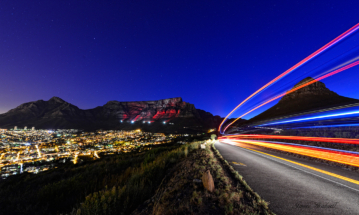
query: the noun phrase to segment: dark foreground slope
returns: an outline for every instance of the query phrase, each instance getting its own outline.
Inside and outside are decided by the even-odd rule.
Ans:
[[[23,174],[9,178],[0,182],[0,202],[1,214],[18,215],[43,215],[71,213],[72,209],[78,207],[81,202],[85,201],[86,197],[98,192],[101,198],[102,196],[101,191],[109,189],[123,192],[117,196],[117,203],[123,214],[128,214],[136,208],[138,204],[144,201],[152,195],[160,183],[166,172],[173,164],[169,162],[169,158],[179,159],[177,152],[180,145],[164,145],[146,152],[134,152],[104,157],[99,160],[93,161],[87,161],[75,165],[68,163],[63,166],[36,175],[30,174]],[[110,214],[118,214],[116,213],[107,213]]]
[[[262,113],[251,119],[250,122],[256,122],[260,121],[288,115],[293,114],[319,109],[336,106],[350,104],[355,103],[359,103],[359,100],[341,96],[334,92],[328,89],[325,84],[319,81],[302,88],[292,93],[286,95],[282,97],[280,101],[275,105]],[[294,88],[314,80],[314,79],[309,77],[304,79],[297,84],[292,88]]]
[[[132,215],[145,215],[149,214],[158,215],[169,215],[176,214],[180,215],[195,214],[203,215],[232,214],[273,214],[268,207],[268,203],[264,201],[261,197],[250,188],[244,180],[232,167],[228,162],[224,160],[217,150],[212,145],[207,145],[205,149],[196,150],[181,162],[177,164],[173,174],[169,174],[163,181],[153,197],[140,206]],[[213,177],[214,183],[214,191],[210,192],[205,189],[200,179],[205,171],[209,171]]]
[[[135,152],[105,157],[95,161],[87,161],[74,165],[70,163],[37,175],[25,174],[14,176],[0,182],[0,202],[1,214],[18,215],[45,215],[58,214],[85,215],[98,214],[96,215],[130,214],[136,210],[135,214],[150,210],[148,214],[175,214],[173,208],[168,211],[169,206],[179,203],[183,208],[177,208],[177,214],[270,214],[266,203],[243,181],[236,181],[230,178],[222,164],[213,154],[208,146],[206,150],[200,149],[198,141],[187,145],[163,145],[146,152]],[[215,193],[208,193],[200,183],[193,183],[193,178],[201,178],[203,172],[208,169],[214,177]],[[154,210],[150,203],[158,200],[159,207]],[[161,194],[161,198],[157,198],[157,194]],[[166,204],[171,200],[171,205]]]
[[[83,129],[125,129],[144,128],[145,130],[154,131],[170,130],[171,132],[178,131],[182,131],[183,129],[204,130],[211,127],[216,127],[221,121],[221,117],[213,115],[205,111],[198,109],[192,104],[185,102],[180,98],[175,98],[152,101],[126,102],[110,101],[104,105],[91,109],[83,110],[57,97],[54,97],[47,101],[40,100],[32,102],[25,103],[3,114],[0,114],[0,127],[5,128],[11,128],[14,126],[22,127],[26,126],[30,127],[34,126],[40,129],[72,128]]]

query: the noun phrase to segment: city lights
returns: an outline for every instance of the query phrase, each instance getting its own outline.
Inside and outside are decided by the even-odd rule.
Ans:
[[[82,163],[85,156],[91,159],[100,159],[104,155],[119,153],[127,153],[136,150],[146,150],[150,149],[152,145],[158,145],[172,142],[178,137],[184,136],[179,134],[174,134],[166,135],[162,133],[156,133],[144,132],[139,129],[128,131],[114,131],[116,130],[104,131],[100,130],[95,132],[82,132],[75,129],[69,129],[47,130],[37,130],[23,129],[14,130],[0,129],[0,166],[1,170],[0,175],[3,178],[24,172],[32,173],[36,174],[53,168],[60,163],[70,162],[74,164]]]

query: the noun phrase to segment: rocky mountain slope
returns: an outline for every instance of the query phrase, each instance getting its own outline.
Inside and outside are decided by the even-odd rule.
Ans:
[[[359,100],[341,96],[327,88],[324,83],[318,81],[282,97],[280,101],[275,105],[262,113],[251,119],[250,122],[260,121],[293,114],[319,109],[336,106],[355,103],[359,103]],[[313,78],[307,77],[295,85],[293,88],[297,88],[296,87],[314,80]]]
[[[0,114],[0,127],[5,128],[10,128],[14,126],[22,127],[24,126],[40,128],[68,128],[91,129],[123,129],[135,127],[148,127],[148,129],[156,130],[159,125],[171,125],[169,130],[188,128],[201,128],[206,129],[212,127],[216,127],[221,121],[221,117],[213,115],[205,111],[198,109],[192,104],[185,102],[180,97],[153,101],[128,102],[110,101],[102,106],[87,110],[83,110],[57,97],[54,97],[47,101],[40,100],[32,102],[25,103],[3,114]]]

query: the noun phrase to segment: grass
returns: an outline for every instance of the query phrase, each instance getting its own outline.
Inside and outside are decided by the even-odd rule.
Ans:
[[[125,193],[132,189],[134,192],[133,196],[139,199],[138,203],[131,205],[127,204],[124,210],[128,212],[135,209],[140,204],[154,194],[157,188],[164,176],[166,170],[174,166],[176,161],[184,158],[184,153],[175,151],[182,149],[179,145],[167,144],[169,145],[154,146],[152,150],[144,152],[134,152],[118,155],[107,156],[95,161],[88,161],[75,165],[68,163],[51,170],[34,175],[26,173],[14,176],[0,182],[0,202],[1,214],[43,215],[54,214],[63,214],[70,213],[74,208],[78,208],[81,202],[95,195],[100,196],[98,202],[101,202],[101,198],[106,198],[108,202],[103,206],[110,211],[111,205],[119,201],[119,197],[128,195]],[[116,199],[112,197],[107,199],[108,193],[104,192],[111,190],[117,194]],[[137,170],[146,171],[156,161],[158,166],[145,173],[142,173]],[[165,163],[158,162],[157,158],[163,158]],[[141,177],[142,174],[147,174],[148,178]],[[164,169],[160,166],[164,164]],[[172,155],[167,157],[164,155]]]
[[[98,215],[117,214],[129,214],[154,194],[156,190],[163,182],[166,177],[166,172],[171,170],[175,165],[178,162],[187,157],[191,151],[198,149],[198,143],[193,143],[187,146],[183,146],[160,154],[153,153],[155,156],[150,155],[146,157],[140,166],[136,167],[129,167],[126,173],[127,179],[122,185],[109,188],[105,187],[103,190],[89,194],[79,206],[73,209],[70,215],[90,215],[94,214]],[[160,194],[159,202],[165,204],[166,199],[170,198],[173,192],[173,188],[169,187]],[[198,204],[199,200],[196,196],[195,200]]]
[[[272,214],[268,207],[268,203],[252,190],[238,173],[220,155],[213,145],[206,145],[206,149],[200,149],[199,145],[204,142],[195,142],[185,145],[171,145],[158,147],[146,152],[125,154],[101,159],[97,161],[84,163],[76,166],[70,165],[36,175],[29,175],[23,174],[15,178],[3,181],[0,185],[0,206],[3,214],[59,214],[82,215],[132,214],[215,214]],[[203,173],[209,170],[214,180],[215,190],[211,193],[204,188],[202,183],[196,183],[192,179],[201,179]]]
[[[220,155],[212,145],[206,145],[206,149],[196,149],[189,153],[187,158],[178,163],[173,174],[170,175],[158,189],[153,197],[140,209],[136,210],[133,214],[138,215],[153,214],[151,215],[168,214],[260,214],[273,214],[268,207],[268,203],[261,199],[257,193],[257,196],[236,171],[230,171],[230,166]],[[209,192],[204,188],[202,183],[194,183],[192,179],[197,179],[201,178],[203,173],[209,170],[214,180],[215,189],[213,193]]]

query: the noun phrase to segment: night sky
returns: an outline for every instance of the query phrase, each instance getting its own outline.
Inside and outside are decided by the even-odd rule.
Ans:
[[[239,1],[147,1],[48,1],[9,1],[1,0],[0,8],[0,113],[5,112],[23,103],[57,96],[83,109],[87,109],[102,105],[111,100],[126,101],[154,100],[177,97],[213,114],[224,116],[250,94],[331,40],[359,22],[359,1],[315,1],[311,0],[291,1]],[[354,91],[347,91],[338,87],[338,93],[350,96],[356,96]],[[357,78],[347,78],[348,85],[357,86]]]

